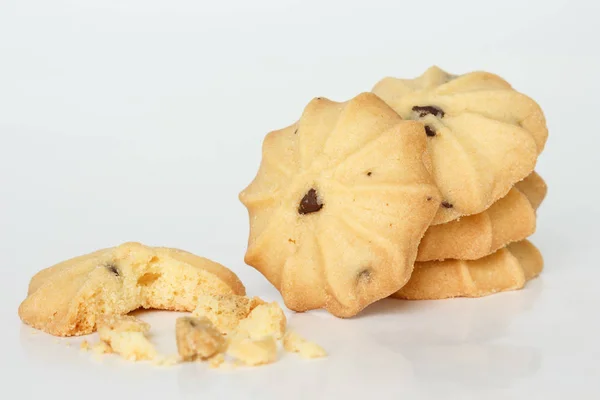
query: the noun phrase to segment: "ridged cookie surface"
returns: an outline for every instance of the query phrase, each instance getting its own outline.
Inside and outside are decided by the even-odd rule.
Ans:
[[[346,103],[337,103],[320,97],[311,101],[297,123],[287,128],[269,133],[264,140],[262,160],[256,179],[240,194],[240,199],[248,209],[250,220],[250,233],[245,262],[259,270],[280,292],[288,308],[298,311],[324,308],[336,316],[345,317],[353,316],[369,304],[398,290],[410,277],[419,242],[439,206],[440,195],[423,163],[426,141],[423,124],[413,121],[404,121],[378,97],[364,92]]]
[[[431,226],[426,232],[419,246],[417,261],[426,261],[450,259],[471,260],[483,257],[510,243],[524,239],[533,234],[536,227],[536,215],[535,211],[545,196],[545,184],[542,178],[535,172],[513,187],[506,196],[498,200],[488,209],[478,214],[464,217],[447,223]]]
[[[404,118],[421,121],[425,125],[430,163],[429,168],[443,196],[443,202],[432,224],[438,224],[450,221],[464,215],[470,215],[482,212],[507,193],[514,184],[520,181],[533,171],[539,153],[543,150],[548,133],[544,116],[539,106],[530,98],[516,91],[503,79],[490,73],[474,72],[458,76],[451,75],[434,66],[416,79],[385,78],[375,85],[372,92],[379,96]]]
[[[543,268],[543,259],[538,249],[526,239],[522,241],[513,243],[481,259],[468,261],[460,260],[433,261],[416,263],[411,279],[402,289],[391,296],[396,298],[417,300],[450,298],[455,297],[481,297],[503,291],[521,289],[527,281],[539,275]]]
[[[245,288],[234,273],[220,264],[178,249],[145,246],[138,243],[126,243],[118,246],[71,259],[41,271],[31,279],[27,297],[19,306],[19,315],[23,322],[36,328],[57,336],[70,336],[87,334],[95,331],[98,318],[104,315],[124,314],[139,308],[150,308],[183,311],[192,311],[196,308],[198,296],[205,293],[222,294],[245,294]]]

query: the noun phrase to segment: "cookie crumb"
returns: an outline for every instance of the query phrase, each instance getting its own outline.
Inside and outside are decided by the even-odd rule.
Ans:
[[[110,349],[124,358],[131,361],[144,360],[152,360],[157,356],[157,352],[145,335],[150,330],[150,325],[134,317],[125,315],[115,315],[102,318],[97,322],[97,329],[101,341],[108,345]]]
[[[328,356],[326,352],[322,347],[315,343],[305,339],[294,331],[288,331],[285,335],[283,339],[283,346],[286,351],[298,353],[302,357],[307,359],[311,359],[324,357]]]
[[[96,343],[90,347],[90,349],[95,355],[99,355],[108,354],[113,352],[111,347],[106,343],[102,341],[101,341],[97,343]]]
[[[80,349],[83,351],[89,351],[90,349],[90,343],[86,340],[85,340],[80,343]]]
[[[152,361],[152,365],[153,364],[157,366],[162,366],[166,367],[175,365],[179,363],[181,358],[177,355],[170,355],[168,356],[159,356]]]
[[[283,311],[277,302],[273,302],[260,305],[253,309],[246,318],[240,321],[236,332],[236,336],[249,338],[256,340],[268,336],[272,336],[278,340],[282,338],[285,332],[287,320]]]
[[[194,311],[192,316],[208,318],[217,329],[223,334],[229,334],[235,330],[241,320],[247,317],[250,312],[257,306],[266,303],[258,297],[249,298],[245,296],[233,295],[213,295],[207,294],[199,296],[198,301],[198,305]]]
[[[209,364],[210,368],[218,368],[225,362],[225,358],[223,354],[224,353],[218,353],[209,359]]]
[[[237,337],[233,339],[228,349],[227,353],[234,358],[245,365],[254,366],[272,363],[277,360],[277,347],[275,339],[271,336],[257,340],[253,340],[248,338]]]
[[[179,354],[184,361],[209,358],[216,354],[224,351],[225,343],[225,339],[221,333],[216,329],[208,318],[182,317],[177,319],[176,324],[176,341]]]

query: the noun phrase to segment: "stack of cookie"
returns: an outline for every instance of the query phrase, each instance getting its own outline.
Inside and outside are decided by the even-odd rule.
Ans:
[[[513,89],[504,79],[490,73],[476,72],[457,77],[449,74],[434,66],[418,78],[410,80],[387,78],[375,85],[373,91],[404,118],[416,119],[423,122],[428,138],[428,151],[433,167],[433,177],[444,199],[436,216],[420,243],[415,266],[411,279],[394,297],[409,299],[438,299],[452,297],[478,297],[502,291],[522,288],[526,281],[538,275],[543,267],[542,255],[526,238],[534,233],[536,225],[536,210],[545,197],[547,188],[542,178],[533,170],[548,134],[543,113],[534,101]]]
[[[250,236],[245,261],[259,270],[280,291],[287,306],[296,311],[323,308],[340,317],[351,317],[376,300],[389,296],[411,299],[436,299],[460,296],[481,296],[500,291],[520,288],[542,270],[542,259],[538,250],[525,239],[535,230],[536,210],[546,193],[545,183],[533,170],[546,141],[547,131],[544,114],[534,101],[513,89],[504,79],[490,73],[478,72],[455,76],[433,67],[414,80],[385,78],[375,86],[372,93],[363,93],[343,104],[316,97],[306,108],[299,121],[284,129],[272,132],[264,139],[262,164],[255,179],[240,195],[250,214]]]

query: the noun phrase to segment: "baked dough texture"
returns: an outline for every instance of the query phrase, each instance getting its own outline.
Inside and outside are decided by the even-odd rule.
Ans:
[[[544,148],[548,133],[544,114],[536,102],[513,89],[510,84],[496,75],[485,72],[473,72],[458,76],[452,75],[436,67],[431,67],[418,78],[412,79],[385,78],[376,84],[372,91],[380,97],[404,118],[421,121],[426,127],[429,168],[443,196],[443,202],[432,224],[438,224],[450,221],[464,215],[470,215],[482,212],[507,193],[514,184],[520,181],[533,171],[538,155]]]
[[[240,200],[249,209],[250,233],[245,262],[258,270],[280,291],[287,307],[296,311],[324,308],[340,318],[353,316],[370,304],[397,291],[409,280],[418,244],[439,206],[441,197],[424,164],[427,137],[423,125],[415,121],[404,121],[378,97],[370,93],[364,93],[342,104],[319,97],[310,102],[297,123],[284,129],[269,133],[264,140],[261,165],[255,179],[240,195]]]
[[[526,282],[540,274],[543,268],[543,257],[537,248],[527,240],[522,241],[513,243],[481,259],[468,261],[460,260],[435,261],[416,263],[412,277],[406,285],[391,297],[414,300],[441,299],[456,297],[481,297],[503,291],[522,289]]]
[[[192,311],[196,308],[198,297],[204,294],[230,294],[245,295],[245,287],[232,271],[217,263],[181,250],[161,247],[150,247],[137,243],[126,243],[116,247],[102,250],[66,261],[41,271],[34,276],[30,283],[27,297],[19,306],[19,315],[23,322],[33,327],[57,336],[70,336],[87,334],[95,331],[98,318],[103,315],[126,314],[138,308],[146,308],[183,311]]]
[[[541,203],[546,193],[546,185],[542,178],[534,172],[510,190],[506,196],[498,200],[488,209],[481,213],[468,216],[447,223],[431,226],[426,232],[419,246],[417,261],[426,261],[450,259],[471,260],[478,259],[490,254],[510,243],[525,239],[534,233],[536,228],[536,209]]]

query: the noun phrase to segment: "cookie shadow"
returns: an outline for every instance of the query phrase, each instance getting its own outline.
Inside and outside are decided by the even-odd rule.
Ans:
[[[358,319],[372,317],[378,315],[384,315],[407,314],[415,312],[424,307],[424,303],[430,303],[433,301],[414,301],[389,298],[385,298],[370,305],[352,319]]]

